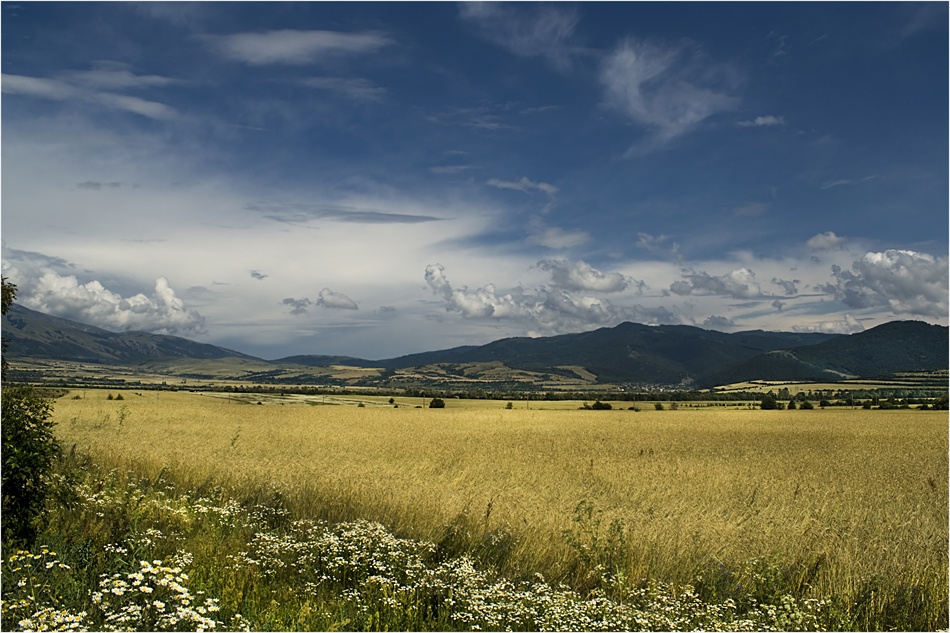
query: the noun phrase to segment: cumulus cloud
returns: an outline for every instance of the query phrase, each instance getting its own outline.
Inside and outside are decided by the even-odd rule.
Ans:
[[[528,10],[502,3],[488,2],[466,2],[460,4],[460,16],[475,26],[484,37],[518,55],[526,57],[542,57],[560,70],[570,70],[572,48],[569,43],[578,20],[575,12],[549,6],[536,6]]]
[[[718,113],[734,109],[738,104],[738,99],[723,92],[720,87],[704,87],[699,83],[710,83],[710,77],[723,74],[716,68],[705,68],[699,73],[694,65],[683,63],[685,49],[676,47],[665,47],[641,41],[627,40],[621,44],[606,57],[601,68],[600,79],[605,88],[605,103],[647,129],[650,135],[647,141],[628,150],[628,156],[645,153],[658,148],[673,139],[691,131],[706,119]]]
[[[771,281],[774,284],[782,288],[786,296],[791,296],[796,295],[798,292],[797,284],[801,283],[801,281],[797,279],[791,280],[791,281],[773,277]]]
[[[670,291],[678,295],[723,295],[738,299],[746,299],[761,298],[763,293],[755,277],[754,272],[744,267],[732,271],[722,276],[712,276],[705,272],[691,272],[683,275],[684,279],[671,284]]]
[[[865,327],[850,314],[845,314],[842,319],[821,321],[812,324],[804,325],[794,325],[791,329],[796,332],[810,333],[814,332],[832,334],[849,334],[864,331]]]
[[[806,246],[812,250],[830,250],[840,248],[844,246],[846,239],[836,235],[833,231],[830,231],[813,236],[806,242]]]
[[[730,319],[726,317],[714,315],[705,319],[703,323],[704,328],[718,330],[727,330],[735,327],[735,323]]]
[[[948,314],[948,259],[914,251],[890,249],[884,252],[868,252],[861,258],[853,262],[851,272],[836,265],[831,268],[836,282],[816,286],[821,290],[855,309],[888,306],[894,313],[946,319]]]
[[[354,33],[318,30],[298,30],[287,29],[222,35],[206,35],[201,38],[214,50],[226,58],[252,65],[284,64],[291,65],[305,65],[330,57],[372,53],[393,43],[391,39],[377,32],[360,32]]]
[[[615,272],[604,273],[594,268],[582,260],[572,263],[562,259],[546,259],[538,262],[538,267],[551,273],[553,282],[556,287],[568,290],[603,292],[609,293],[623,291],[628,287],[628,278],[622,274]]]
[[[425,279],[433,293],[442,299],[446,310],[460,314],[463,318],[505,320],[516,322],[528,330],[549,334],[582,331],[597,326],[611,326],[627,320],[645,323],[679,323],[675,315],[663,307],[651,308],[618,306],[604,299],[574,294],[560,288],[542,288],[529,292],[519,288],[503,293],[490,284],[474,289],[453,287],[446,276],[444,267],[438,263],[426,267]]]
[[[18,285],[17,302],[26,307],[48,314],[114,330],[137,330],[165,334],[194,334],[203,332],[205,320],[197,311],[186,308],[183,301],[177,297],[166,278],[162,277],[157,279],[151,296],[141,293],[125,297],[104,287],[102,283],[95,280],[81,284],[75,275],[62,275],[52,270],[46,270],[36,277],[30,279],[27,272],[4,262],[11,281]]]
[[[307,313],[308,306],[312,305],[311,299],[305,298],[297,299],[297,298],[290,297],[283,299],[282,304],[290,307],[290,314],[297,315],[301,315]]]
[[[332,291],[328,288],[324,288],[319,293],[316,305],[331,309],[336,309],[357,310],[358,306],[354,301],[344,294]]]
[[[553,197],[559,191],[557,187],[543,182],[534,182],[526,177],[522,177],[519,181],[505,181],[497,179],[491,179],[487,181],[487,184],[494,187],[505,189],[515,190],[529,193],[534,190],[541,191]]]

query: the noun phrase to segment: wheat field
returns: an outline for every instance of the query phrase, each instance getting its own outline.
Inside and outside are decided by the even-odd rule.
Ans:
[[[780,411],[699,409],[615,411],[505,409],[505,402],[450,402],[446,410],[423,409],[407,399],[399,406],[240,404],[222,397],[182,392],[125,392],[124,401],[105,400],[107,392],[90,390],[58,399],[54,412],[63,445],[87,452],[106,467],[132,467],[152,477],[163,471],[189,486],[221,485],[234,490],[276,490],[296,515],[333,520],[364,518],[381,522],[397,534],[430,541],[445,539],[446,525],[463,525],[468,534],[504,536],[504,550],[495,560],[503,572],[516,576],[539,572],[557,581],[576,582],[576,553],[564,535],[572,531],[608,552],[630,577],[689,583],[714,568],[729,569],[756,558],[787,564],[791,585],[807,583],[815,595],[856,595],[876,587],[878,592],[925,591],[946,601],[948,525],[948,426],[945,412],[848,410]],[[609,541],[610,525],[621,526],[623,540]],[[586,511],[586,523],[579,523],[578,510]]]

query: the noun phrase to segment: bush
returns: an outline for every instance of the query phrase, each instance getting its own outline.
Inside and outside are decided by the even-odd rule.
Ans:
[[[31,387],[14,386],[3,388],[2,396],[2,487],[2,539],[5,544],[15,543],[23,545],[31,545],[36,535],[38,522],[42,517],[46,501],[52,491],[51,470],[61,450],[53,431],[54,423],[50,420],[51,402],[37,395]]]
[[[761,410],[775,410],[779,407],[775,396],[771,393],[766,393],[762,398],[760,406]]]
[[[445,408],[445,401],[440,398],[433,398],[429,404],[429,408]]]

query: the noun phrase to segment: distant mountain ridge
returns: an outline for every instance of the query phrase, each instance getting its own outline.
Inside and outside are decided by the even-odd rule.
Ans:
[[[948,370],[948,328],[917,321],[892,321],[862,332],[834,338],[814,345],[775,351],[758,356],[709,377],[710,381],[721,384],[751,380],[790,380],[835,381],[848,378],[884,376],[900,372]]]
[[[133,331],[118,333],[82,323],[48,315],[13,304],[3,318],[2,336],[7,344],[6,353],[12,358],[36,358],[105,364],[126,364],[161,358],[184,358],[207,359],[233,358],[254,359],[254,357],[232,350],[175,336]]]
[[[626,322],[616,326],[580,333],[538,338],[517,337],[501,339],[481,346],[465,346],[374,361],[346,356],[299,355],[268,361],[214,345],[194,342],[181,337],[137,332],[117,333],[13,305],[2,321],[7,358],[58,360],[101,364],[134,365],[158,360],[193,359],[238,359],[265,364],[277,369],[347,366],[401,371],[417,367],[496,363],[518,370],[571,376],[580,370],[603,384],[682,385],[705,387],[754,380],[793,380],[828,381],[854,377],[871,377],[904,372],[948,369],[948,328],[916,321],[893,321],[854,335],[753,331],[726,333],[683,325],[650,326]]]

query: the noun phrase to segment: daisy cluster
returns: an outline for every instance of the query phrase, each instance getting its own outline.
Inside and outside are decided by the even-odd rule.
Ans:
[[[360,521],[330,525],[321,522],[297,521],[285,533],[258,532],[245,551],[231,558],[233,565],[255,567],[263,577],[296,579],[311,592],[336,591],[354,608],[356,628],[374,628],[379,622],[398,622],[400,613],[428,612],[432,618],[449,622],[458,630],[528,630],[547,631],[570,630],[820,630],[827,602],[784,596],[778,604],[754,605],[740,613],[734,600],[711,603],[702,601],[693,587],[652,582],[609,598],[601,588],[584,597],[566,586],[552,586],[539,575],[531,582],[515,582],[498,576],[489,569],[480,569],[473,559],[466,556],[440,561],[434,544],[397,538],[378,523]]]

